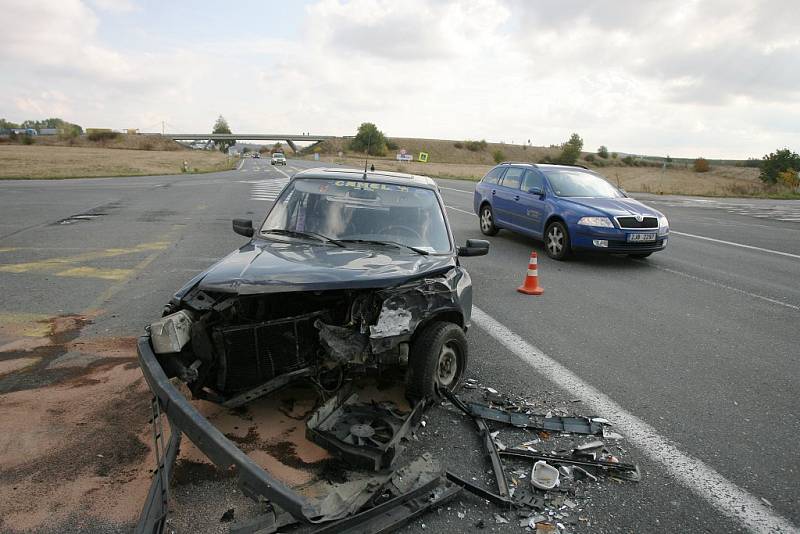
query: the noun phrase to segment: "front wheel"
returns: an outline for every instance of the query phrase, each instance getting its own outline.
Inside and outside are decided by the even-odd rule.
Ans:
[[[565,260],[571,255],[571,246],[568,232],[564,224],[559,221],[554,221],[548,225],[545,231],[545,251],[548,256],[557,260]]]
[[[486,204],[481,207],[479,216],[481,233],[488,236],[493,236],[497,234],[499,230],[494,223],[493,214],[490,204]]]
[[[412,342],[407,385],[407,396],[415,400],[440,397],[439,389],[444,388],[454,391],[459,387],[464,377],[468,359],[468,347],[465,333],[458,325],[448,322],[434,322],[425,327]]]

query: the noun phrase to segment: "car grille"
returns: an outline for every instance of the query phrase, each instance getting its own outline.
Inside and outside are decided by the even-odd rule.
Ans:
[[[615,218],[619,224],[620,228],[627,229],[656,228],[658,227],[658,218],[649,216],[645,218],[644,216],[642,221],[637,221],[634,216],[623,216]]]
[[[314,358],[318,344],[318,332],[313,326],[313,321],[319,314],[315,313],[303,316],[250,325],[217,328],[214,335],[222,347],[221,370],[218,376],[218,386],[227,393],[247,390],[262,384],[275,377],[307,366]]]
[[[608,249],[624,249],[628,250],[647,249],[660,248],[663,244],[663,239],[659,239],[654,242],[633,242],[610,240]]]

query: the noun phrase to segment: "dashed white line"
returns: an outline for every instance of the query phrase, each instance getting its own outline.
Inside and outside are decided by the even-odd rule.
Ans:
[[[756,533],[797,532],[796,527],[787,520],[771,510],[759,499],[725,478],[703,462],[680,450],[648,424],[625,410],[610,398],[532,345],[477,307],[472,308],[472,319],[475,324],[540,374],[583,402],[592,412],[601,414],[612,421],[617,429],[654,462],[660,464],[674,478],[725,515],[737,521],[746,528]]]
[[[769,249],[733,242],[713,238],[670,230],[670,234],[694,238],[743,248],[748,249],[755,250],[797,259],[800,259],[800,255]]]

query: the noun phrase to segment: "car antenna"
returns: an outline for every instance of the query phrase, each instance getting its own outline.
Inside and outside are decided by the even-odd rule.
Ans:
[[[364,180],[367,180],[367,170],[369,151],[371,147],[371,134],[372,132],[371,129],[368,138],[368,145],[365,159],[365,163],[363,177]]]

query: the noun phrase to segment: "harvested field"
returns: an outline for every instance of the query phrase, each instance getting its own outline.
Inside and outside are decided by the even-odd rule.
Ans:
[[[689,169],[680,168],[664,169],[653,167],[610,166],[599,168],[591,168],[611,181],[630,192],[642,192],[687,195],[736,197],[747,196],[782,196],[779,191],[769,190],[758,178],[759,169],[733,166],[716,166],[708,173],[697,173]],[[489,164],[400,162],[395,160],[369,158],[369,163],[379,170],[427,175],[432,177],[478,181],[493,167]],[[342,158],[321,156],[321,162],[338,163],[354,167],[363,167],[365,159],[348,155]]]
[[[236,161],[216,151],[202,151],[180,150],[167,151],[49,146],[35,144],[30,146],[20,145],[0,145],[0,179],[52,179],[82,177],[102,177],[148,175],[181,174],[184,160],[193,172],[210,172],[232,169]]]

